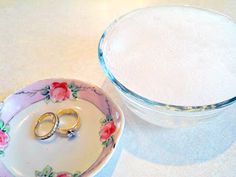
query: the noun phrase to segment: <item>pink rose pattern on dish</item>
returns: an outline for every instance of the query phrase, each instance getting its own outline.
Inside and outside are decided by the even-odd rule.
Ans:
[[[80,177],[81,175],[81,173],[79,172],[74,173],[62,172],[57,173],[52,170],[54,169],[50,166],[48,165],[41,171],[37,171],[36,169],[35,173],[35,177]]]
[[[8,144],[9,140],[9,134],[8,136],[9,129],[9,125],[4,123],[1,119],[0,121],[0,156],[4,154],[4,150]]]
[[[70,96],[70,91],[66,82],[58,83],[60,82],[54,82],[53,84],[52,82],[51,88],[49,94],[52,99],[56,101],[54,102],[60,102],[69,98]]]
[[[71,174],[63,172],[61,173],[56,175],[56,177],[71,177]]]
[[[102,144],[106,147],[108,147],[110,144],[114,144],[114,139],[113,134],[114,134],[116,130],[116,126],[113,120],[113,117],[111,115],[107,115],[105,119],[101,120],[101,124],[102,124],[99,134],[100,134],[100,139],[102,142]]]
[[[50,85],[48,85],[44,87],[41,91],[41,94],[45,96],[45,100],[47,101],[52,100],[54,102],[61,102],[70,98],[72,98],[76,99],[78,97],[77,94],[79,90],[79,87],[72,83],[68,84],[65,82],[54,82]]]
[[[100,133],[100,136],[102,140],[106,140],[114,133],[116,129],[115,125],[113,121],[110,121],[108,122],[102,126]]]
[[[7,145],[9,137],[7,133],[1,130],[0,131],[0,148],[3,148]]]

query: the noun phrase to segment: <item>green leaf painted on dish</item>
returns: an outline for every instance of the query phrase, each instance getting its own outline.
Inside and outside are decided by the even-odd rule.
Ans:
[[[72,86],[74,87],[70,88],[72,92],[78,92],[79,91],[79,87],[75,86]]]
[[[108,140],[102,142],[102,146],[103,145],[106,147],[108,147],[110,143],[110,139],[106,139]]]
[[[72,177],[80,177],[81,173],[79,172],[74,173],[76,174],[72,174]]]
[[[43,170],[43,174],[49,176],[53,171],[52,166],[51,168],[48,164]]]
[[[49,90],[47,89],[43,89],[41,92],[41,94],[45,96],[49,94]]]
[[[74,91],[72,95],[74,98],[78,98],[76,91],[75,93]]]
[[[52,167],[48,166],[47,166],[42,170],[44,171],[40,171],[36,170],[35,172],[35,176],[38,177],[53,177],[55,174],[53,171]]]
[[[50,85],[47,85],[45,88],[45,89],[50,90]]]
[[[107,140],[102,142],[102,146],[103,144],[106,148],[107,147],[113,142],[111,141],[115,141],[114,140],[113,134],[112,136],[107,139]]]
[[[39,171],[36,170],[35,172],[35,176],[38,177],[44,176],[43,175],[43,173]]]
[[[4,127],[4,123],[1,119],[0,121],[0,129],[3,129]]]
[[[45,98],[46,101],[49,101],[50,99],[50,95],[47,95]]]
[[[2,150],[0,150],[0,157],[4,155],[4,151]]]
[[[76,86],[73,90],[73,92],[78,92],[79,90],[78,86],[77,88]]]
[[[114,136],[113,135],[110,137],[111,141],[114,141]]]
[[[68,175],[71,177],[79,177],[81,176],[81,172],[78,171],[72,174],[68,172],[58,172],[60,173],[53,172],[53,168],[50,166],[48,165],[41,171],[36,170],[35,172],[35,176],[38,177],[55,177],[59,175],[59,176],[63,174],[64,175],[65,173],[68,177]]]
[[[108,121],[112,121],[113,119],[114,118],[110,115],[107,115],[106,118]]]
[[[104,124],[108,121],[105,119],[101,119],[100,122],[102,124]]]
[[[107,141],[103,141],[102,144],[102,145],[106,145],[107,143]]]
[[[10,127],[7,123],[4,128],[2,130],[7,133],[10,131]]]
[[[74,85],[73,83],[69,83],[68,86],[69,89],[71,89],[75,86]]]
[[[56,174],[52,172],[51,175],[50,173],[48,177],[52,177]]]

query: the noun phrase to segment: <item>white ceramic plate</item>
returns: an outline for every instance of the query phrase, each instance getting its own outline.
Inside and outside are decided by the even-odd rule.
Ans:
[[[11,95],[5,99],[1,109],[0,130],[0,151],[1,157],[0,172],[0,176],[9,177],[30,177],[34,176],[39,177],[81,177],[94,175],[107,163],[113,152],[115,147],[119,140],[123,130],[124,124],[124,118],[121,111],[104,93],[100,88],[77,80],[55,79],[44,80],[39,81]],[[78,110],[81,120],[81,126],[75,138],[71,139],[55,136],[50,142],[37,140],[34,136],[33,129],[38,116],[46,112],[55,112],[65,108],[72,108]]]

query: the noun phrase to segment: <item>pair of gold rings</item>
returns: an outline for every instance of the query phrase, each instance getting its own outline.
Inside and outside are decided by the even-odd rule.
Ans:
[[[76,110],[69,108],[70,109],[65,109],[61,110],[56,114],[52,113],[54,112],[49,112],[45,113],[38,118],[36,124],[34,128],[34,134],[37,139],[44,140],[48,139],[54,135],[56,133],[57,133],[62,136],[70,138],[75,136],[80,126],[80,118],[78,113]],[[70,116],[75,118],[76,119],[76,123],[75,123],[69,128],[63,128],[60,126],[60,122],[59,119],[65,116]],[[41,125],[47,121],[54,124],[53,125],[49,130],[47,130],[46,134],[44,134],[40,133],[39,129],[40,125]]]

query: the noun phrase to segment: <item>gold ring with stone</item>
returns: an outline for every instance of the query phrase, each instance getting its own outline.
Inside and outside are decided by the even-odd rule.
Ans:
[[[59,124],[59,121],[58,116],[51,112],[46,112],[48,113],[45,113],[39,117],[36,124],[34,128],[34,133],[35,137],[41,140],[44,140],[49,138],[55,133],[57,128],[58,128]],[[53,127],[49,130],[47,134],[43,135],[40,135],[38,131],[39,126],[45,121],[47,120],[49,120],[53,123]]]
[[[62,117],[70,115],[71,116],[75,118],[76,120],[76,122],[72,127],[68,128],[62,128],[59,126],[56,131],[58,133],[63,136],[65,136],[69,138],[74,137],[80,126],[80,118],[78,112],[76,110],[69,108],[68,109],[64,109],[59,111],[57,114],[58,118],[60,119]],[[66,120],[66,117],[65,118]]]

